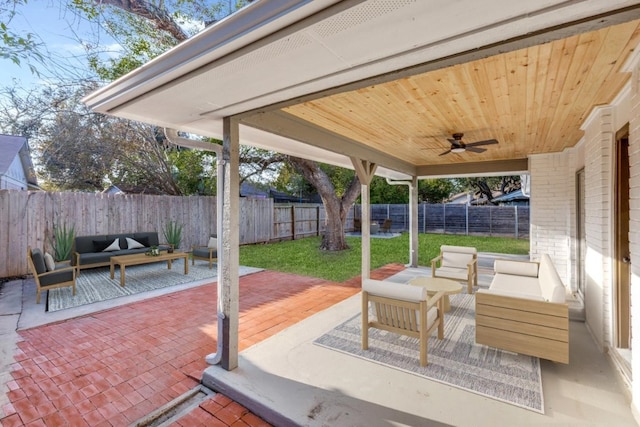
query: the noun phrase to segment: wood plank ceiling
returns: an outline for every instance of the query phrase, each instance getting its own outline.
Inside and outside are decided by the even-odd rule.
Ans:
[[[333,95],[284,108],[286,112],[417,166],[527,158],[529,154],[559,152],[578,143],[583,133],[579,128],[595,106],[610,103],[629,79],[630,74],[619,72],[625,61],[640,41],[640,19],[563,39],[361,89]],[[465,143],[496,138],[500,144],[488,146],[484,153],[468,152],[439,156],[450,147],[447,140],[455,132],[463,132]]]

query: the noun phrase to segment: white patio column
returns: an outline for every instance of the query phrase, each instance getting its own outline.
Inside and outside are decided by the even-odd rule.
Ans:
[[[418,228],[418,181],[416,176],[413,176],[409,188],[409,218],[410,240],[410,247],[409,262],[411,268],[418,268],[418,253],[419,249]]]
[[[362,266],[361,271],[362,280],[370,278],[370,226],[371,222],[370,217],[370,198],[369,189],[370,183],[375,173],[377,165],[368,161],[355,158],[351,158],[351,160],[361,184],[361,200],[362,204],[361,215],[361,262]]]
[[[239,126],[237,120],[226,116],[223,122],[223,153],[222,157],[224,174],[221,243],[219,243],[219,252],[222,258],[218,260],[218,267],[221,272],[218,276],[219,283],[218,290],[218,308],[222,307],[222,316],[218,315],[218,322],[222,321],[222,337],[218,336],[222,341],[221,366],[227,370],[234,370],[238,365],[238,355],[239,293]]]

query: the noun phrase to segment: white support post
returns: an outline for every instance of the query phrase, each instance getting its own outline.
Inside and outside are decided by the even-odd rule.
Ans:
[[[411,268],[418,268],[419,241],[418,236],[418,182],[417,177],[413,176],[411,181],[411,185],[409,186],[410,200],[409,220],[410,238],[410,255],[409,259]]]
[[[238,121],[226,116],[223,120],[223,136],[224,186],[223,198],[222,239],[220,250],[222,257],[222,262],[218,264],[222,272],[220,289],[222,293],[217,296],[222,303],[224,318],[222,319],[223,325],[223,342],[221,366],[227,370],[234,370],[238,365],[238,355],[239,295],[239,128]]]
[[[377,165],[368,161],[355,158],[350,158],[361,183],[361,238],[361,248],[362,280],[370,278],[370,227],[371,223],[370,208],[370,202],[369,185],[375,173]]]

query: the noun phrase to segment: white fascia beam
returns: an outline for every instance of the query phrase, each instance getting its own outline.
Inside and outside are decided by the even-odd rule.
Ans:
[[[355,141],[289,114],[281,111],[260,113],[242,118],[241,124],[248,126],[301,142],[349,157],[354,157],[360,159],[365,159],[380,166],[412,176],[416,175],[414,166],[409,163],[400,160],[368,147]]]

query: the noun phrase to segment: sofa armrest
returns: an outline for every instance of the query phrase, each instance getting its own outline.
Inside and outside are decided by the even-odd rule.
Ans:
[[[435,277],[435,271],[437,267],[437,263],[442,261],[442,255],[439,255],[431,260],[432,276],[433,277]]]
[[[476,292],[476,343],[482,344],[514,352],[542,358],[562,363],[569,363],[569,330],[568,305],[524,298],[499,295],[489,292]]]

